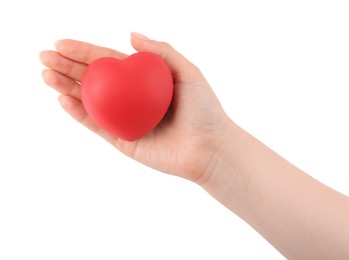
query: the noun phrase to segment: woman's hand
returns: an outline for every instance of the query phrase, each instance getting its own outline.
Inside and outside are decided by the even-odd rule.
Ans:
[[[131,33],[131,43],[136,50],[151,52],[160,56],[166,61],[170,68],[174,79],[174,96],[168,112],[159,125],[152,131],[144,137],[134,142],[127,142],[110,135],[98,127],[87,114],[81,102],[80,95],[80,81],[87,66],[96,59],[107,56],[124,59],[129,56],[112,49],[96,46],[88,43],[71,40],[61,40],[56,43],[56,51],[43,51],[40,55],[42,63],[49,68],[43,71],[43,80],[61,94],[59,100],[64,110],[83,125],[102,137],[113,145],[123,153],[144,164],[161,171],[182,177],[200,183],[206,182],[209,178],[209,169],[214,167],[215,155],[225,141],[226,124],[229,120],[209,85],[199,70],[167,43],[150,40],[142,35]]]

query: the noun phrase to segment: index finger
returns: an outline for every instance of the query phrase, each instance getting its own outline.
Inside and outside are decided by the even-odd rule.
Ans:
[[[112,49],[99,46],[84,42],[68,39],[67,39],[57,41],[55,46],[57,50],[61,55],[73,60],[77,61],[81,63],[89,64],[93,61],[99,58],[104,57],[112,57],[120,59],[124,59],[129,56],[125,54]]]

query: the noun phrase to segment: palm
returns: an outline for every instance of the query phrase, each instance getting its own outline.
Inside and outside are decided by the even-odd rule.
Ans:
[[[97,58],[108,56],[124,59],[127,55],[114,50],[72,40],[60,41],[57,47],[58,52],[50,51],[42,52],[41,57],[42,61],[50,70],[44,71],[43,76],[47,84],[53,87],[62,94],[61,102],[66,111],[78,121],[108,141],[123,153],[149,166],[159,170],[193,180],[197,180],[205,169],[212,155],[212,151],[203,149],[215,130],[221,128],[216,126],[222,125],[224,114],[216,98],[207,83],[196,68],[188,62],[187,69],[180,71],[170,67],[174,73],[174,97],[170,108],[164,119],[154,130],[144,137],[134,142],[127,142],[110,135],[101,129],[89,118],[80,100],[80,82],[87,65]]]

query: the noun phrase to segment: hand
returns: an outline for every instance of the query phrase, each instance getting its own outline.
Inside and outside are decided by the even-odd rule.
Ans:
[[[227,122],[229,121],[218,100],[200,71],[167,43],[150,40],[143,36],[133,33],[131,37],[131,43],[136,51],[147,51],[159,55],[166,61],[170,68],[174,79],[174,96],[168,112],[159,125],[151,132],[139,140],[132,142],[124,141],[107,133],[98,127],[87,114],[81,102],[80,95],[80,82],[83,74],[88,64],[100,57],[109,56],[124,60],[127,55],[111,49],[97,46],[88,43],[71,40],[61,40],[56,43],[56,51],[43,51],[40,55],[42,63],[49,68],[43,71],[42,75],[45,82],[61,94],[59,100],[64,110],[83,125],[102,137],[113,145],[123,153],[136,160],[155,169],[191,180],[201,184],[209,179],[209,168],[213,167],[216,153],[224,142]]]
[[[349,259],[349,228],[348,224],[349,206],[348,197],[333,190],[314,179],[281,157],[245,131],[234,124],[224,112],[219,102],[199,70],[168,44],[147,39],[134,33],[130,41],[137,51],[147,51],[160,55],[170,67],[174,80],[174,95],[169,111],[159,125],[151,132],[144,137],[134,142],[123,141],[104,132],[89,118],[80,100],[80,80],[88,64],[98,58],[109,55],[123,60],[128,56],[114,50],[96,46],[86,43],[70,40],[59,41],[56,46],[57,51],[46,51],[41,53],[41,61],[50,69],[43,72],[44,81],[61,93],[60,102],[64,109],[79,122],[101,136],[125,154],[153,168],[197,182],[219,201],[248,223],[263,236],[287,258],[322,259]]]

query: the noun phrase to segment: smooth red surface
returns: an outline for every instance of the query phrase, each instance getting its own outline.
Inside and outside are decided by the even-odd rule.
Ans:
[[[81,84],[81,94],[82,102],[87,112],[94,122],[107,132],[117,137],[128,141],[132,141],[140,138],[153,129],[161,120],[167,111],[171,102],[173,91],[173,81],[171,73],[165,61],[155,54],[145,52],[141,52],[132,55],[124,60],[108,57],[98,59],[91,63],[86,70],[83,76]]]

